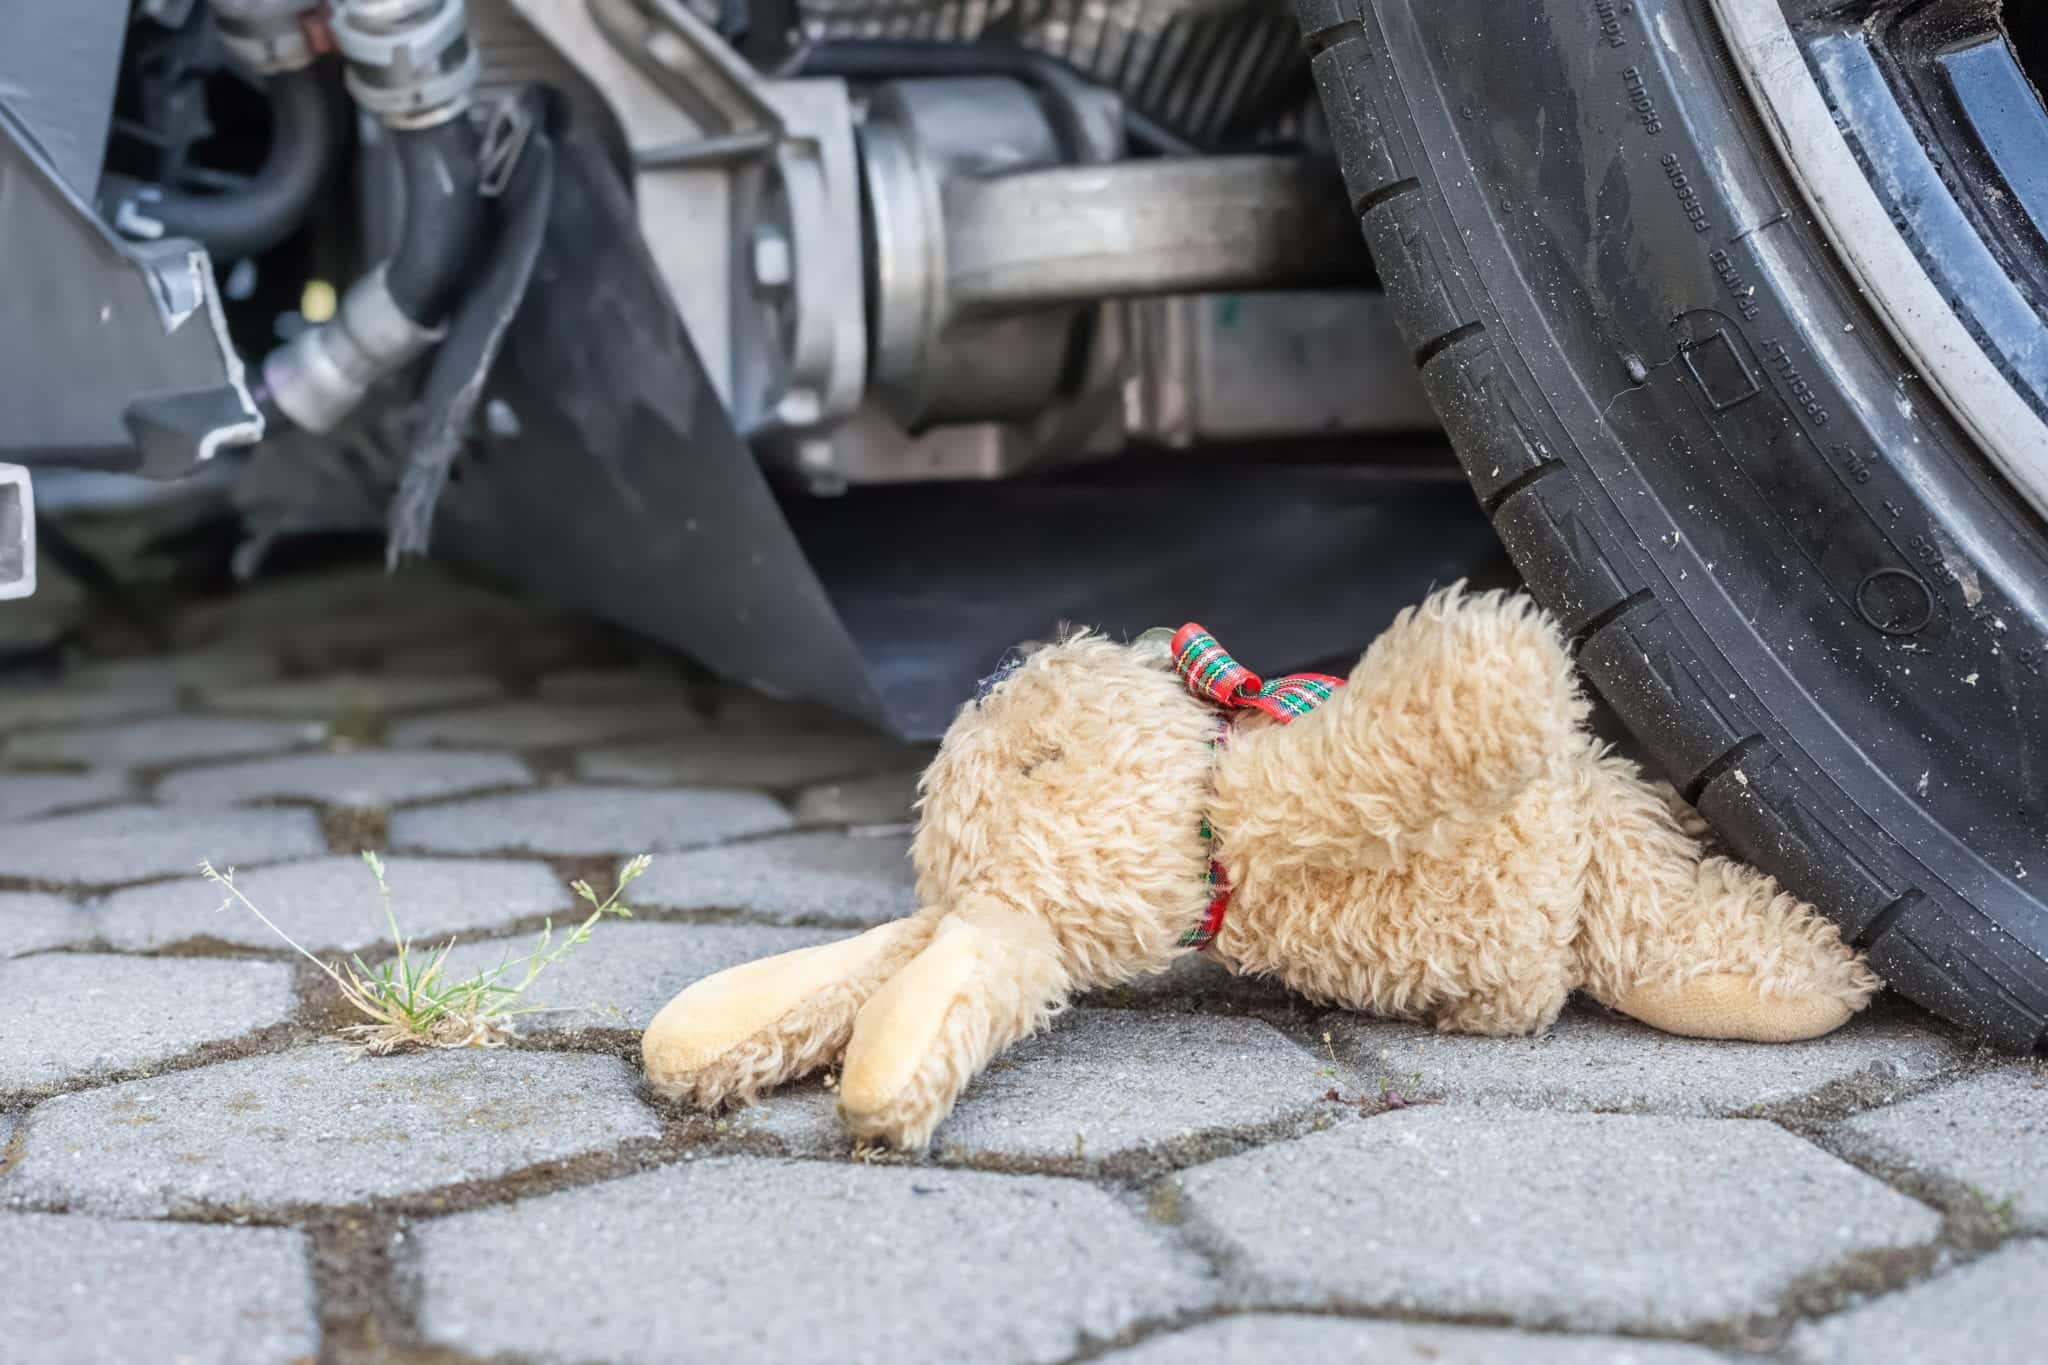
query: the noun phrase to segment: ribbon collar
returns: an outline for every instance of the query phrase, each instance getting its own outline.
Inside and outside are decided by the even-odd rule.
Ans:
[[[1344,681],[1322,674],[1294,674],[1267,683],[1237,662],[1203,626],[1189,622],[1174,635],[1171,648],[1176,669],[1186,686],[1197,696],[1227,710],[1257,709],[1283,724],[1316,710]]]
[[[1227,746],[1236,712],[1256,709],[1284,725],[1315,710],[1344,684],[1342,679],[1320,674],[1292,674],[1267,683],[1237,662],[1201,625],[1189,622],[1173,636],[1171,651],[1176,670],[1192,694],[1224,710],[1209,746],[1218,752]],[[1202,820],[1201,834],[1210,851],[1203,880],[1210,894],[1203,920],[1181,938],[1180,945],[1203,951],[1213,942],[1227,915],[1232,891],[1227,875],[1215,855],[1215,836],[1209,819]]]

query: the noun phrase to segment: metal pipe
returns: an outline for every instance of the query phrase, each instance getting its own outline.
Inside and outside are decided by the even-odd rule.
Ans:
[[[1332,166],[1295,158],[1242,156],[1144,161],[1026,171],[985,179],[949,180],[944,191],[946,298],[951,317],[984,316],[1100,299],[1229,291],[1367,286],[1374,279],[1369,258],[1343,186]]]

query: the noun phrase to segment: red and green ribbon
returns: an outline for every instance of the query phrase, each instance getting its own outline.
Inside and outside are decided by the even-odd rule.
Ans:
[[[1315,710],[1343,683],[1341,679],[1319,674],[1295,674],[1268,683],[1239,663],[1200,624],[1188,623],[1177,632],[1172,643],[1172,655],[1179,675],[1194,694],[1226,709],[1258,709],[1284,724]]]
[[[1189,623],[1174,634],[1171,652],[1178,674],[1193,694],[1228,711],[1257,709],[1283,724],[1312,712],[1329,698],[1344,680],[1320,674],[1295,674],[1268,683],[1241,665],[1199,624]],[[1214,834],[1208,819],[1203,820],[1200,833],[1211,850],[1204,877],[1210,898],[1202,921],[1182,937],[1179,944],[1199,950],[1207,948],[1220,930],[1228,910],[1232,890],[1224,870],[1214,855]],[[1227,746],[1232,717],[1224,715],[1210,747],[1218,749]]]

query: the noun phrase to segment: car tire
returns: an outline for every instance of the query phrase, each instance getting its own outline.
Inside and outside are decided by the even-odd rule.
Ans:
[[[1654,762],[1738,853],[1829,914],[1896,990],[2001,1047],[2033,1052],[2048,1038],[2048,529],[1913,367],[1843,268],[1747,93],[1705,0],[1298,0],[1306,42],[1350,195],[1408,344],[1475,491],[1532,591],[1575,637],[1581,668]]]

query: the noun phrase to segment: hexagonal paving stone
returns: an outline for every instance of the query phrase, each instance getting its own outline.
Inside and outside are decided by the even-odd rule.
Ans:
[[[1506,1318],[1528,1325],[1600,1330],[1683,1331],[1773,1309],[1791,1283],[1861,1252],[1929,1243],[1940,1228],[1937,1214],[1771,1124],[1751,1121],[1423,1107],[1396,1111],[1227,1159],[1175,1177],[1190,1222],[1227,1249],[1246,1299],[1271,1304]]]
[[[2048,1067],[2037,1064],[1984,1074],[1911,1100],[1853,1118],[1836,1130],[1841,1141],[1861,1154],[1974,1187],[1993,1206],[2011,1200],[2011,1213],[2022,1228],[2048,1232]]]
[[[10,826],[0,845],[0,875],[83,885],[108,885],[173,874],[194,874],[203,858],[223,868],[327,851],[317,818],[308,810],[232,810],[122,806],[80,814],[52,817]]]
[[[971,1084],[932,1142],[942,1160],[1028,1163],[1062,1171],[1137,1170],[1209,1157],[1246,1140],[1302,1131],[1317,1120],[1332,1121],[1337,1109],[1322,1098],[1334,1082],[1313,1056],[1263,1021],[1212,1016],[1080,1009],[1067,1012],[1052,1031],[1014,1046]],[[769,1097],[734,1119],[744,1130],[775,1136],[795,1151],[839,1150],[851,1146],[833,1114],[833,1096],[814,1088]]]
[[[913,822],[921,768],[816,785],[801,791],[793,805],[799,824],[893,825]]]
[[[740,729],[705,733],[654,745],[624,745],[591,750],[578,757],[578,769],[587,778],[655,786],[678,785],[784,788],[893,768],[921,768],[930,759],[930,751],[881,736],[857,732],[782,732]]]
[[[19,1135],[20,1162],[0,1180],[0,1196],[30,1206],[57,1205],[74,1211],[155,1216],[226,1209],[268,1212],[405,1197],[460,1183],[492,1179],[544,1162],[613,1151],[625,1140],[657,1136],[660,1123],[636,1095],[638,1075],[618,1058],[577,1054],[463,1051],[359,1059],[339,1044],[323,1044],[57,1097],[32,1110]]]
[[[1713,1365],[1724,1358],[1698,1346],[1609,1338],[1282,1314],[1245,1314],[1154,1337],[1138,1346],[1099,1357],[1101,1365],[1260,1365],[1283,1361],[1413,1362],[1417,1365]]]
[[[159,1224],[31,1213],[0,1216],[0,1341],[8,1358],[22,1365],[114,1365],[118,1362],[160,1361],[212,1365],[273,1365],[314,1360],[320,1345],[307,1242],[298,1230]]]
[[[529,793],[473,799],[395,813],[389,826],[392,846],[451,853],[510,851],[560,855],[632,854],[678,850],[786,827],[790,818],[781,805],[763,794],[708,789],[673,791],[566,785]]]
[[[115,721],[161,714],[176,709],[176,686],[167,681],[121,688],[100,688],[69,681],[56,685],[32,688],[0,687],[0,732]]]
[[[909,841],[904,837],[806,833],[699,851],[657,860],[632,893],[637,904],[674,909],[724,909],[781,921],[806,921],[865,926],[884,922],[915,911],[914,871],[908,857]]]
[[[106,726],[22,733],[9,740],[0,755],[10,762],[74,762],[103,767],[152,767],[204,759],[219,759],[290,750],[320,742],[326,731],[320,723],[246,720],[209,716],[167,716]]]
[[[83,773],[0,773],[0,823],[9,823],[48,814],[125,798],[131,794],[131,785],[126,773],[102,770]]]
[[[553,966],[522,997],[526,1004],[550,1011],[522,1019],[519,1030],[530,1035],[571,1032],[593,1028],[642,1032],[662,1005],[691,982],[731,966],[843,937],[844,931],[723,924],[704,925],[604,922],[594,929],[589,941]],[[447,970],[455,980],[508,960],[521,961],[533,950],[532,937],[513,937],[460,944],[450,955]],[[574,916],[566,914],[555,921],[558,932]]]
[[[352,807],[383,807],[402,802],[429,800],[531,783],[531,772],[516,758],[504,753],[365,751],[311,754],[211,766],[174,774],[160,782],[157,793],[159,801],[222,804],[277,798],[294,798]]]
[[[966,1172],[732,1158],[699,1162],[427,1223],[416,1233],[421,1259],[421,1327],[429,1340],[480,1354],[511,1352],[544,1361],[662,1362],[684,1358],[725,1363],[1059,1361],[1091,1339],[1108,1338],[1138,1322],[1198,1308],[1213,1292],[1202,1265],[1101,1190],[1079,1182]],[[480,1257],[478,1247],[542,1244],[546,1257]],[[650,1291],[675,1284],[692,1286],[688,1293]]]
[[[1800,1324],[1788,1344],[1791,1358],[1814,1365],[1854,1365],[1874,1361],[1967,1361],[1974,1365],[2038,1365],[2048,1344],[2048,1297],[2041,1292],[2048,1283],[2048,1243],[2031,1241],[2011,1244],[1970,1265],[1816,1323]]]
[[[545,914],[568,914],[576,898],[548,867],[537,862],[396,857],[383,860],[395,914],[406,936],[422,945],[437,945],[453,934],[469,934]],[[391,939],[375,876],[359,857],[339,855],[235,874],[236,887],[305,948],[319,953],[373,948]],[[283,949],[287,945],[239,904],[222,908],[223,890],[196,877],[122,890],[95,904],[90,915],[102,940],[118,948],[149,951],[198,938],[260,948]]]
[[[661,736],[697,728],[703,721],[681,699],[618,704],[591,702],[520,701],[413,716],[390,726],[386,741],[395,747],[428,747],[433,746],[516,749],[583,746],[632,737]]]
[[[1409,1097],[1442,1096],[1458,1101],[1576,1110],[1598,1109],[1691,1114],[1729,1114],[1790,1100],[1837,1080],[1884,1088],[1924,1079],[1960,1065],[1964,1052],[1939,1025],[1907,1009],[1880,1007],[1821,1040],[1788,1044],[1749,1044],[1675,1037],[1591,1006],[1573,1005],[1543,1038],[1488,1038],[1440,1033],[1431,1028],[1344,1014],[1325,1020],[1342,1056],[1373,1078],[1384,1077]]]
[[[256,683],[203,690],[203,700],[215,712],[330,719],[341,713],[384,713],[490,700],[503,691],[496,679],[484,674],[409,675],[342,673],[315,677]]]
[[[0,1091],[32,1089],[150,1065],[190,1052],[204,1044],[239,1038],[289,1020],[296,1005],[289,968],[272,963],[187,960],[161,961],[84,953],[52,953],[0,963]]]
[[[13,957],[54,947],[90,942],[94,931],[92,917],[75,904],[55,896],[36,893],[0,892],[0,957]]]

